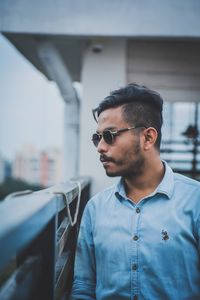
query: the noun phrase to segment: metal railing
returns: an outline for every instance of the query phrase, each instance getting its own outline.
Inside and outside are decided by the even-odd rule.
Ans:
[[[11,195],[0,203],[0,275],[1,279],[0,300],[47,300],[68,299],[72,282],[73,272],[73,266],[76,242],[78,232],[81,218],[84,207],[89,197],[90,180],[87,178],[78,178],[78,179],[54,186],[44,190],[32,193],[30,192],[18,193]],[[3,279],[3,275],[9,278]],[[4,274],[12,273],[8,275]]]
[[[189,176],[193,178],[199,179],[200,175],[200,142],[196,139],[191,139],[193,140],[186,139],[188,140],[176,141],[171,140],[169,141],[165,141],[162,143],[161,152],[161,157],[169,163],[174,170],[175,171]]]

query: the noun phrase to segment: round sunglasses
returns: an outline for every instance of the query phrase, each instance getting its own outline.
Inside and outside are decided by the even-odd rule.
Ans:
[[[147,128],[144,126],[133,126],[135,127],[123,128],[116,131],[106,130],[103,131],[102,134],[98,133],[94,133],[92,136],[92,140],[94,144],[95,147],[97,147],[99,143],[103,136],[104,141],[108,144],[111,145],[114,143],[116,136],[123,132],[138,128],[143,128],[141,127]]]

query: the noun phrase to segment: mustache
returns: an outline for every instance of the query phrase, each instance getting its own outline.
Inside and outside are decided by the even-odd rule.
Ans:
[[[100,157],[100,161],[103,162],[115,162],[115,160],[111,157],[106,156],[105,154],[101,154]]]

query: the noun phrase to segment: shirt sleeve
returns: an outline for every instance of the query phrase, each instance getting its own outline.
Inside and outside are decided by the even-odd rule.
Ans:
[[[96,290],[96,272],[95,259],[94,248],[93,237],[91,217],[88,206],[87,204],[83,214],[83,215],[79,232],[76,251],[74,271],[74,278],[71,295],[71,300],[87,300],[96,299],[95,288]]]

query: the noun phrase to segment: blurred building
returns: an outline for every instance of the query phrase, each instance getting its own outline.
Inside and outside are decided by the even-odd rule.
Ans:
[[[55,184],[62,180],[61,157],[61,152],[57,149],[49,149],[44,152],[40,152],[31,145],[25,147],[16,154],[13,164],[13,172],[12,174],[14,178],[23,180],[31,184],[37,184],[41,185],[45,187]]]
[[[41,153],[40,156],[40,184],[43,186],[50,186],[60,182],[62,177],[61,159],[61,155],[60,151],[56,149],[51,149],[53,150],[46,151]]]
[[[6,179],[11,178],[12,174],[12,164],[8,161],[0,154],[0,184],[4,182],[5,180]]]
[[[39,184],[40,182],[40,173],[39,169],[40,165],[40,156],[38,151],[31,145],[28,145],[23,147],[23,149],[16,154],[13,164],[13,177],[19,179],[23,180],[32,184]]]
[[[12,177],[12,163],[9,161],[5,160],[5,165],[4,172],[5,170],[4,176],[5,178],[3,179],[8,179]]]
[[[5,162],[4,158],[0,155],[0,184],[3,183],[3,182],[5,178]]]

